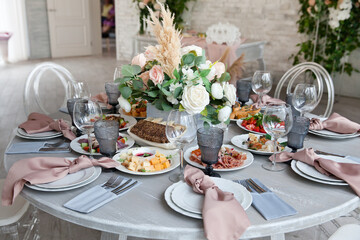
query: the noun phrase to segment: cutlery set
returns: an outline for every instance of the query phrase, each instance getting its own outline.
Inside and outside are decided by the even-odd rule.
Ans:
[[[252,180],[254,179],[248,178],[250,179],[240,180],[240,184],[244,186],[249,192],[253,192],[254,189],[257,193],[264,193],[267,191],[265,190],[254,181]]]

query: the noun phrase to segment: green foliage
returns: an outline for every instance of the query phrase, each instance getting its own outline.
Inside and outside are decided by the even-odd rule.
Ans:
[[[167,6],[174,15],[174,22],[177,29],[182,30],[184,21],[182,18],[182,14],[186,9],[187,11],[186,3],[192,1],[197,1],[195,0],[166,0],[164,5]],[[139,10],[140,34],[142,34],[145,32],[145,28],[144,24],[143,19],[145,19],[150,15],[148,10],[145,6],[143,9],[139,8]],[[154,4],[155,6],[156,1],[150,0],[147,4],[148,7],[154,11],[155,11]],[[139,5],[140,2],[143,2],[143,0],[132,0]]]
[[[301,7],[299,11],[300,15],[300,19],[297,21],[298,27],[298,32],[309,36],[309,39],[298,44],[299,49],[297,53],[292,56],[294,66],[304,60],[307,61],[314,61],[324,66],[329,73],[344,72],[351,76],[352,71],[358,71],[358,69],[345,61],[344,60],[351,52],[360,47],[360,9],[358,0],[352,0],[352,8],[348,19],[339,21],[339,27],[332,29],[329,24],[329,8],[336,8],[338,4],[339,0],[333,0],[327,5],[328,1],[316,0],[315,6],[310,6],[308,0],[299,0]],[[316,38],[316,31],[318,31],[318,35]]]

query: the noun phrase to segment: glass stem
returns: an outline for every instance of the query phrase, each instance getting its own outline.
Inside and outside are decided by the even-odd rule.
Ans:
[[[277,151],[277,140],[278,139],[274,138],[274,161],[272,161],[273,167],[277,166],[276,165],[276,161]]]
[[[179,153],[180,159],[180,175],[183,175],[184,169],[183,149],[184,146],[182,145],[180,145]]]
[[[89,129],[87,132],[88,138],[89,148],[90,154],[90,158],[93,159],[92,152],[92,142],[91,135],[90,137],[91,132]]]
[[[259,105],[260,110],[262,107],[262,100],[263,94],[261,93],[257,94],[259,95],[259,101],[258,99]]]

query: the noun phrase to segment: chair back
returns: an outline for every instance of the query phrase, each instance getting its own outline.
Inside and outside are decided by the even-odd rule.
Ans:
[[[67,99],[71,98],[78,90],[73,85],[77,82],[71,73],[67,69],[60,65],[50,62],[45,62],[38,65],[32,70],[27,79],[25,86],[23,99],[25,114],[27,115],[34,111],[40,112],[46,114],[50,114],[49,109],[54,107],[58,108],[66,106]],[[54,106],[60,101],[61,99],[61,105]],[[55,74],[55,80],[53,76],[49,76]],[[52,101],[54,97],[57,101]],[[60,91],[62,87],[63,91]]]
[[[318,92],[318,99],[317,104],[320,102],[322,97],[324,88],[323,86],[326,85],[327,89],[328,98],[327,105],[325,112],[322,116],[328,118],[332,112],[334,101],[334,87],[331,76],[329,74],[320,64],[313,62],[306,62],[297,65],[288,70],[282,77],[279,82],[276,88],[274,96],[276,98],[280,98],[281,90],[285,83],[287,83],[286,95],[292,92],[292,88],[295,82],[301,74],[310,71],[315,75]]]

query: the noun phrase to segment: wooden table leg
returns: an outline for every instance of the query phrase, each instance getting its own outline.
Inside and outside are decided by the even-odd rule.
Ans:
[[[101,232],[101,240],[126,240],[127,238],[127,236],[125,235],[112,233],[106,232]]]

